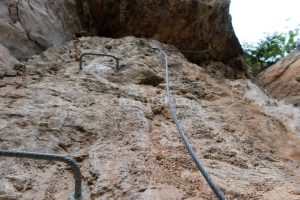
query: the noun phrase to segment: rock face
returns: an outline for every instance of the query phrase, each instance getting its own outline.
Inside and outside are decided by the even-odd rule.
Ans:
[[[206,51],[201,53],[189,52],[184,52],[185,56],[190,60],[197,63],[209,60],[214,60],[229,63],[231,67],[235,70],[236,77],[242,76],[244,69],[239,57],[243,52],[233,30],[229,13],[229,9],[230,1],[226,0],[213,1],[203,0],[197,0],[187,1],[177,0],[173,1],[159,0],[155,1],[149,0],[140,1],[136,0],[122,0],[118,1],[108,0],[34,0],[27,1],[19,0],[4,0],[0,2],[0,43],[9,50],[14,57],[19,58],[27,58],[32,55],[40,53],[44,50],[56,44],[61,44],[75,37],[74,35],[81,36],[76,33],[87,33],[91,35],[97,35],[116,38],[130,35],[155,39],[165,43],[172,44],[181,50],[198,51]]]
[[[242,54],[242,49],[237,39],[233,30],[229,13],[230,0],[220,0],[216,1],[208,0],[191,0],[187,1],[177,0],[154,0],[121,0],[117,1],[111,0],[81,0],[82,6],[88,14],[88,19],[93,19],[94,23],[90,25],[92,29],[96,26],[98,35],[103,36],[116,38],[130,35],[155,39],[165,43],[171,44],[182,50],[198,51],[210,49],[209,51],[201,53],[184,53],[187,58],[197,63],[206,59],[219,60],[225,62],[230,62],[232,67],[235,67],[237,71],[242,70],[241,65],[237,58]],[[85,13],[83,8],[82,13]]]
[[[17,58],[27,58],[32,55],[39,53],[48,48],[56,44],[61,44],[71,39],[75,33],[80,31],[81,27],[81,23],[77,11],[76,0],[30,0],[26,1],[22,0],[0,0],[0,43],[8,49],[9,49],[13,56]]]
[[[0,78],[2,78],[7,75],[11,73],[15,65],[19,63],[19,61],[14,58],[10,53],[9,50],[0,44]]]
[[[167,48],[171,47],[155,41],[130,37],[119,39],[92,37],[69,42],[65,45],[55,46],[23,63],[26,69],[21,71],[15,76],[0,78],[0,149],[21,150],[65,154],[74,157],[80,165],[83,177],[84,199],[171,199],[202,199],[210,200],[216,198],[196,168],[183,145],[170,114],[165,98],[163,55],[150,47]],[[259,104],[246,96],[253,84],[245,80],[232,81],[213,76],[200,66],[188,62],[182,54],[171,51],[168,55],[171,73],[171,91],[176,100],[178,114],[181,123],[198,155],[215,181],[229,199],[247,200],[300,199],[300,169],[300,135],[296,136],[291,120],[300,121],[300,111],[296,109],[286,117],[268,112],[276,107],[275,104]],[[73,190],[73,182],[70,168],[60,163],[8,158],[0,158],[0,199],[48,199],[59,200],[68,198],[69,192]],[[118,57],[120,62],[120,70],[116,70],[114,60],[107,57],[88,56],[84,58],[83,70],[79,71],[78,55],[86,51],[109,53]],[[218,66],[218,61],[210,64]],[[252,99],[257,95],[249,94]]]
[[[300,51],[295,51],[272,66],[270,67],[259,75],[259,79],[266,85],[266,87],[276,98],[285,100],[295,105],[300,106]]]

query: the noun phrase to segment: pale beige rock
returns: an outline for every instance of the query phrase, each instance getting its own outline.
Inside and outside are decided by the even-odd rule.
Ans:
[[[93,37],[70,42],[65,45],[52,47],[41,55],[35,56],[25,64],[30,72],[27,76],[4,77],[0,82],[0,145],[2,149],[57,153],[73,156],[79,162],[82,172],[85,191],[84,199],[166,199],[210,200],[215,198],[211,190],[199,173],[183,145],[170,114],[165,98],[165,84],[161,79],[165,74],[162,54],[152,50],[151,46],[170,48],[157,42],[131,37],[116,39]],[[198,155],[215,181],[229,199],[248,200],[252,199],[269,200],[279,197],[283,199],[299,199],[300,171],[300,140],[291,125],[292,120],[299,121],[300,111],[295,108],[293,116],[285,116],[277,112],[269,112],[277,108],[276,104],[258,104],[254,92],[259,92],[251,82],[244,80],[232,81],[212,76],[200,66],[188,62],[181,53],[168,53],[171,73],[171,91],[176,100],[178,114],[181,123]],[[0,158],[0,197],[5,199],[51,199],[56,200],[67,199],[74,183],[69,167],[55,162],[32,161],[24,159]],[[75,57],[85,51],[108,53],[117,56],[120,61],[120,71],[115,70],[114,60],[104,57],[91,56],[84,58],[83,70],[79,71],[79,64]],[[58,63],[61,67],[54,71],[52,65]],[[250,99],[245,94],[252,90]]]
[[[259,79],[263,82],[272,95],[279,99],[287,101],[295,105],[300,106],[300,52],[295,52],[282,59],[272,66],[271,66],[266,70],[259,75]]]

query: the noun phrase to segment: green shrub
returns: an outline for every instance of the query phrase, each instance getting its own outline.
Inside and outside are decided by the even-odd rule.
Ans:
[[[292,50],[296,47],[296,40],[299,39],[299,30],[297,27],[295,30],[291,30],[285,33],[279,33],[277,32],[267,35],[256,44],[252,44],[246,43],[242,45],[245,53],[245,61],[254,74],[257,74],[276,62],[280,59],[288,54]]]

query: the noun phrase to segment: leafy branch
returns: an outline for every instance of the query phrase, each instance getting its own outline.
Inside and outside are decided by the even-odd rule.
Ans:
[[[254,74],[258,74],[259,72],[264,70],[271,65],[275,63],[280,59],[285,56],[295,48],[297,44],[296,40],[299,39],[299,30],[297,27],[295,30],[291,30],[285,33],[279,33],[277,32],[267,35],[256,44],[252,44],[246,43],[242,45],[245,53],[245,61]]]

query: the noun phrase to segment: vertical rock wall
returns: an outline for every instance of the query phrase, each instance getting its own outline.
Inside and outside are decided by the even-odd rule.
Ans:
[[[235,34],[231,22],[231,17],[229,13],[229,9],[230,1],[226,0],[213,1],[203,0],[189,0],[185,1],[179,0],[141,0],[81,0],[83,13],[90,17],[95,21],[89,25],[92,30],[95,26],[99,35],[103,36],[116,38],[131,35],[138,37],[152,38],[165,43],[171,44],[182,50],[191,50],[193,51],[211,49],[208,52],[199,54],[191,53],[184,53],[191,60],[198,63],[203,60],[207,59],[224,61],[238,68],[241,67],[241,62],[236,62],[243,51]]]
[[[229,13],[229,9],[230,1],[226,0],[213,1],[203,0],[188,0],[184,1],[180,0],[144,0],[142,1],[134,0],[30,0],[26,1],[22,0],[2,0],[0,3],[0,44],[7,48],[13,56],[19,59],[30,57],[32,55],[37,54],[54,45],[63,43],[72,39],[75,35],[82,36],[83,31],[91,35],[96,35],[117,38],[131,35],[132,36],[150,38],[173,45],[181,50],[197,51],[210,50],[202,53],[196,53],[184,52],[185,56],[191,61],[198,63],[209,60],[221,61],[230,65],[236,72],[243,71],[243,64],[239,58],[242,53],[242,50],[233,30]]]
[[[77,12],[76,1],[74,0],[30,0],[26,1],[22,0],[2,0],[0,3],[0,43],[12,52],[10,53],[17,58],[26,58],[34,54],[36,54],[56,44],[63,43],[71,39],[76,32],[80,31],[81,27],[81,23]]]

